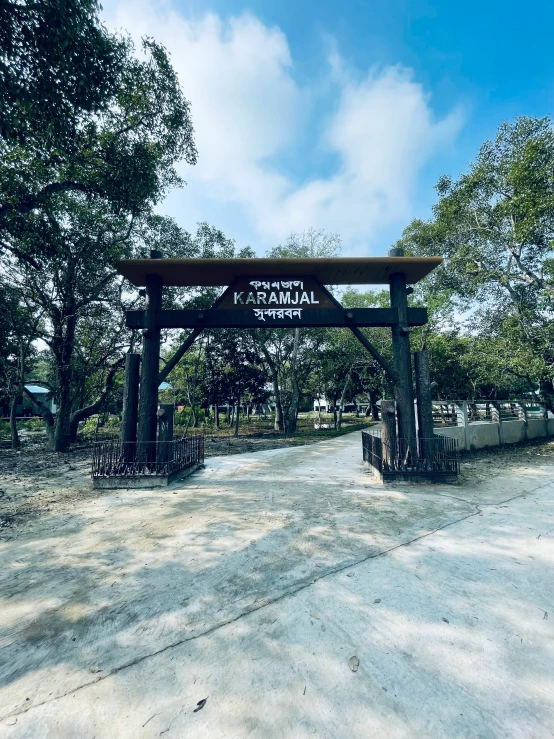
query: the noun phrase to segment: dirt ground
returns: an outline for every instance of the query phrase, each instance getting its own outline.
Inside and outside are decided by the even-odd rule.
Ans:
[[[92,444],[75,445],[69,452],[63,454],[46,451],[41,444],[24,445],[21,450],[0,449],[0,539],[13,536],[17,529],[33,518],[47,514],[59,513],[76,507],[81,499],[103,495],[102,491],[93,490],[90,476],[92,453]],[[295,437],[284,437],[277,435],[265,434],[259,437],[245,436],[238,438],[205,436],[205,457],[223,456],[314,444],[326,438],[320,433],[303,433]],[[333,438],[342,435],[332,433],[328,437]]]
[[[48,452],[38,445],[25,447],[20,451],[0,450],[0,539],[9,539],[17,535],[17,531],[32,519],[49,514],[53,515],[77,508],[81,500],[104,495],[103,491],[93,490],[90,476],[91,460],[91,445],[77,447],[64,454]],[[547,457],[554,461],[554,440],[539,439],[521,444],[461,454],[461,482],[478,484],[509,470],[544,463]],[[274,437],[267,435],[259,438],[205,437],[205,454],[206,458],[313,444],[322,441],[321,434],[305,435],[293,438]]]

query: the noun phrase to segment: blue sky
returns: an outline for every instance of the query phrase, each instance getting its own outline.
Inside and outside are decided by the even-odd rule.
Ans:
[[[434,185],[441,174],[459,174],[475,156],[482,141],[493,136],[498,125],[519,115],[551,116],[554,106],[554,61],[551,53],[554,3],[468,2],[386,0],[380,3],[277,0],[212,0],[112,0],[104,3],[107,25],[128,30],[136,39],[147,33],[167,45],[192,109],[199,152],[197,167],[180,167],[188,187],[171,193],[159,209],[191,231],[201,219],[217,226],[241,246],[248,243],[261,255],[291,232],[313,227],[341,233],[344,255],[383,255],[413,217],[428,217],[435,198]]]

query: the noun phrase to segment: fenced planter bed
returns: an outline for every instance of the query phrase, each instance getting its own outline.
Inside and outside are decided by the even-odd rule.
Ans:
[[[165,486],[174,480],[188,475],[204,463],[204,438],[200,434],[183,438],[160,442],[128,442],[124,443],[119,440],[98,441],[93,444],[92,474],[93,484],[95,488],[119,488]]]
[[[459,456],[457,439],[436,435],[432,438],[421,438],[408,440],[396,437],[391,444],[384,441],[379,430],[362,431],[363,461],[382,482],[456,482],[459,474]]]

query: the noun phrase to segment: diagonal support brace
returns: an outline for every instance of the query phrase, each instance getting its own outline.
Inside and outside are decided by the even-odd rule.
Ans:
[[[396,372],[392,366],[368,340],[359,328],[350,326],[349,328],[354,335],[377,362],[385,371],[393,382],[396,382],[398,377]]]
[[[202,332],[204,328],[195,328],[188,336],[183,343],[159,373],[158,378],[158,384],[164,382],[166,378],[192,345],[196,339]]]

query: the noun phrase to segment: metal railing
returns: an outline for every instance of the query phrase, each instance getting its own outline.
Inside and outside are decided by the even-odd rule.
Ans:
[[[467,423],[500,423],[504,421],[524,421],[548,418],[546,407],[537,400],[527,399],[486,400],[433,400],[433,422],[435,427],[446,427],[463,425],[463,416],[467,413]]]
[[[92,471],[92,478],[121,477],[168,476],[204,462],[204,437],[196,435],[165,442],[123,442],[114,439],[110,440],[95,442],[93,446]]]
[[[415,477],[419,475],[432,476],[459,475],[459,456],[457,440],[449,437],[436,435],[432,438],[404,439],[395,439],[392,444],[384,442],[378,430],[362,432],[363,459],[380,473],[396,473]]]

